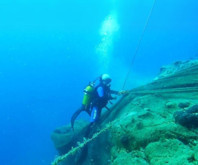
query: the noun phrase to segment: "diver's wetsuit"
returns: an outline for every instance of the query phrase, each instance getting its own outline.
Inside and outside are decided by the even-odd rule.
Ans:
[[[75,120],[82,111],[84,111],[88,113],[91,117],[90,122],[93,123],[98,120],[101,114],[101,110],[107,105],[108,101],[114,99],[111,95],[112,94],[117,94],[120,92],[116,91],[110,90],[110,86],[105,85],[101,83],[99,85],[95,87],[95,90],[94,94],[93,99],[90,106],[86,107],[83,104],[72,116],[71,120],[71,124],[72,130],[74,125]],[[90,110],[91,107],[91,112]]]
[[[95,94],[94,99],[93,99],[91,107],[91,117],[90,122],[93,123],[97,121],[100,117],[102,109],[103,108],[107,105],[108,101],[114,99],[111,95],[112,94],[118,94],[118,92],[116,91],[110,90],[110,86],[105,85],[101,83],[95,88],[96,93],[95,91]]]

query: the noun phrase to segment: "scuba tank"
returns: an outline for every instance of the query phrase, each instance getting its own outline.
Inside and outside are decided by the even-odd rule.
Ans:
[[[84,90],[84,94],[82,104],[83,105],[85,106],[85,109],[89,108],[90,102],[91,104],[91,99],[92,99],[95,88],[94,85],[96,84],[94,82],[90,82],[88,86],[86,86],[86,88]]]
[[[94,81],[90,82],[89,81],[89,86],[88,84],[84,90],[84,94],[82,104],[85,108],[86,109],[88,109],[90,106],[90,104],[94,95],[95,89],[95,85],[98,80],[100,80],[100,77],[97,77]]]

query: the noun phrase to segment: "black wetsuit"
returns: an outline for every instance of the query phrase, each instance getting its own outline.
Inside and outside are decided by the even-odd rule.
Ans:
[[[105,85],[102,83],[99,84],[99,85],[95,87],[95,91],[90,106],[86,107],[83,105],[72,115],[71,120],[71,126],[73,129],[74,123],[79,114],[83,111],[87,112],[91,117],[91,122],[94,122],[99,119],[101,112],[102,108],[104,108],[108,103],[108,101],[114,99],[111,95],[112,94],[118,94],[118,92],[116,91],[110,90],[110,86]]]
[[[106,107],[106,106],[108,103],[108,101],[114,99],[111,94],[118,94],[118,92],[116,91],[111,90],[110,87],[110,86],[105,85],[102,83],[100,83],[95,89],[95,94],[94,98],[92,102],[91,109],[91,122],[93,122],[97,121],[100,117],[102,109],[102,108]]]

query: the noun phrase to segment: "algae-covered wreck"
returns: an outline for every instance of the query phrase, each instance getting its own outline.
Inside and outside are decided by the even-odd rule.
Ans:
[[[86,130],[87,123],[79,121],[77,129],[74,134],[71,130],[69,125],[55,130],[51,136],[57,150],[59,151],[60,155],[69,154],[63,158],[59,157],[53,164],[70,165],[133,165],[161,165],[165,164],[174,165],[194,165],[198,164],[198,130],[195,128],[187,128],[175,122],[174,113],[179,110],[185,110],[198,103],[198,61],[189,61],[187,62],[177,62],[173,65],[162,69],[162,74],[153,82],[144,86],[131,90],[129,94],[121,99],[111,110],[103,114],[101,121],[95,132],[87,139],[84,138],[84,133]]]

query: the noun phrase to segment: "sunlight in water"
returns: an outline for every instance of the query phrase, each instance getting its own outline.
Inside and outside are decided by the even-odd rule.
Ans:
[[[113,12],[107,16],[103,22],[100,31],[101,40],[99,44],[97,45],[96,52],[99,55],[100,63],[102,63],[103,66],[106,71],[107,71],[109,63],[111,59],[111,53],[113,48],[113,44],[116,32],[118,32],[119,28],[118,22],[117,21],[117,17],[115,12]]]

